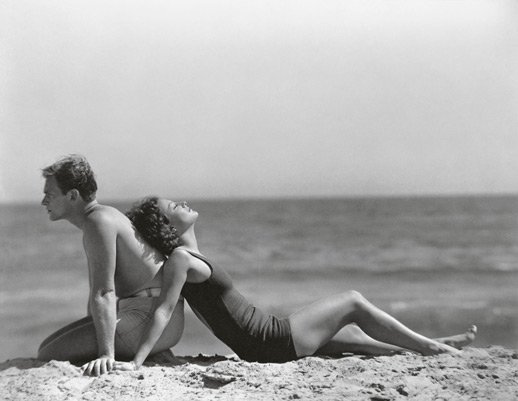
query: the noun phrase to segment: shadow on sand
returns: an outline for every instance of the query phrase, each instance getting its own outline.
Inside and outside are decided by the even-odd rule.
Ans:
[[[8,360],[4,362],[0,363],[0,371],[3,371],[12,367],[19,368],[17,369],[23,370],[33,368],[37,368],[43,366],[48,362],[40,361],[33,358],[16,358],[14,359]]]

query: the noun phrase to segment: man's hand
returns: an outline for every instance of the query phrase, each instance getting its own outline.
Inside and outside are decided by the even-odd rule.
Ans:
[[[134,361],[128,362],[122,362],[116,361],[114,365],[114,370],[127,371],[133,371],[138,370],[138,368]]]
[[[86,364],[81,367],[84,375],[93,376],[99,376],[112,370],[114,366],[114,359],[108,356],[102,356]]]

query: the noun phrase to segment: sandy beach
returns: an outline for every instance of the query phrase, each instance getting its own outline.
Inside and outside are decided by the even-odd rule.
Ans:
[[[13,359],[0,364],[0,384],[2,400],[146,400],[262,400],[269,399],[278,400],[309,399],[330,400],[435,400],[490,400],[509,401],[518,399],[518,351],[493,346],[485,348],[467,348],[459,355],[442,355],[430,357],[407,355],[372,357],[349,355],[337,359],[331,358],[309,357],[283,364],[264,364],[243,362],[232,356],[160,357],[146,362],[140,370],[135,372],[113,372],[97,378],[83,376],[79,368],[67,362],[53,361],[46,363],[31,359]]]

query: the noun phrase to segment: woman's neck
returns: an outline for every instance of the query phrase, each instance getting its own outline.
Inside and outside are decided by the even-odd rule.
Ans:
[[[180,246],[188,249],[193,251],[197,253],[199,253],[198,245],[197,242],[193,226],[192,226],[180,236]]]

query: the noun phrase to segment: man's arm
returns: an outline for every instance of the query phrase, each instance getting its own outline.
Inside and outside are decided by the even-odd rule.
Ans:
[[[88,262],[90,287],[89,304],[89,309],[95,326],[99,358],[86,365],[85,373],[98,375],[112,369],[115,355],[114,342],[116,323],[116,300],[114,280],[116,264],[116,244],[117,230],[109,217],[100,214],[90,217],[83,229],[83,242]]]
[[[91,310],[91,300],[90,293],[88,294],[87,307],[87,316],[91,316],[92,315]],[[91,278],[89,274],[89,288],[91,289],[92,287]],[[84,240],[83,241],[84,243]]]

